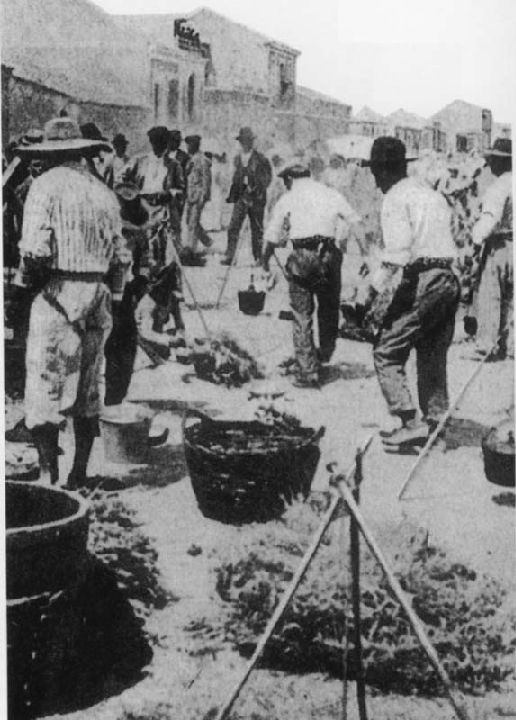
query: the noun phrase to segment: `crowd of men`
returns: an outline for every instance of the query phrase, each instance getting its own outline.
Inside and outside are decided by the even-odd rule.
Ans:
[[[166,358],[171,348],[185,346],[182,312],[182,266],[204,266],[204,251],[213,241],[202,225],[203,210],[211,194],[211,165],[199,135],[186,136],[184,152],[181,133],[159,125],[148,130],[150,152],[131,159],[126,138],[118,133],[111,146],[91,122],[80,129],[68,116],[50,120],[39,137],[29,137],[13,151],[29,171],[15,189],[23,204],[18,285],[31,288],[32,300],[26,350],[25,425],[38,449],[42,477],[52,484],[58,481],[58,433],[66,416],[72,416],[75,433],[75,458],[66,486],[72,489],[85,484],[87,465],[102,405],[119,404],[127,393],[138,343]],[[355,307],[357,322],[374,328],[373,356],[378,380],[391,414],[399,418],[399,426],[382,437],[387,453],[424,443],[448,408],[447,355],[453,336],[460,291],[455,266],[457,251],[451,229],[450,209],[443,195],[415,177],[407,177],[408,160],[402,141],[389,137],[375,139],[368,165],[384,198],[381,215],[383,249],[376,271],[365,266]],[[264,218],[274,172],[267,158],[255,149],[255,134],[246,126],[236,136],[242,150],[236,157],[228,200],[233,206],[223,264],[232,265],[245,219],[249,219],[253,259],[266,273],[277,246],[289,246],[290,254],[283,270],[288,281],[292,316],[294,355],[285,364],[297,387],[319,389],[336,346],[340,320],[342,244],[350,234],[360,238],[363,219],[340,192],[316,180],[308,166],[294,162],[276,174],[284,186],[273,205],[265,229]],[[480,269],[478,351],[494,360],[513,355],[511,143],[498,139],[485,158],[496,178],[483,201],[482,214],[472,232]],[[404,367],[413,348],[417,354],[418,404],[411,396]],[[313,313],[317,311],[318,343],[313,330]],[[105,355],[105,397],[100,396]],[[118,302],[114,312],[109,284]],[[132,280],[124,279],[131,266]]]

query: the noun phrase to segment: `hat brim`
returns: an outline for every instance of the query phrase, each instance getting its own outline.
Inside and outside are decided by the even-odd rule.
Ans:
[[[386,162],[371,162],[371,160],[362,160],[361,163],[363,167],[391,167],[396,166],[396,163]],[[416,161],[420,159],[419,156],[404,157],[406,158],[402,162],[407,163]]]
[[[512,158],[512,153],[508,153],[503,151],[497,150],[487,150],[482,154],[484,158],[495,157]]]
[[[239,135],[234,138],[238,141],[245,140],[255,140],[257,136],[253,135]]]
[[[28,146],[21,147],[17,147],[14,152],[24,157],[45,157],[54,154],[79,154],[85,156],[94,156],[98,151],[103,150],[111,152],[113,147],[107,142],[77,138],[76,139],[49,141],[44,141],[40,143],[35,143]]]

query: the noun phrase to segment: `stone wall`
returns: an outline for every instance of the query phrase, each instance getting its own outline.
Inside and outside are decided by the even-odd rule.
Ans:
[[[350,108],[344,105],[330,104],[316,112],[303,111],[296,107],[291,110],[282,110],[275,107],[267,95],[262,94],[206,88],[204,96],[202,131],[206,136],[217,138],[222,146],[230,153],[238,149],[235,138],[241,126],[251,126],[257,136],[256,146],[264,151],[275,145],[286,142],[302,149],[315,142],[346,133]]]
[[[8,107],[9,121],[7,134],[10,139],[17,139],[33,127],[41,128],[50,119],[57,116],[62,109],[72,100],[66,95],[13,75],[8,84]]]
[[[274,115],[268,95],[234,90],[225,90],[205,88],[204,98],[202,129],[206,136],[218,139],[222,147],[231,153],[236,152],[238,148],[235,139],[240,127],[251,126],[257,137],[256,145],[258,149],[264,150],[276,143],[285,140],[282,129],[277,129]],[[279,131],[281,137],[276,137]]]
[[[95,122],[106,136],[110,139],[118,132],[125,133],[130,142],[130,152],[137,152],[147,148],[146,132],[153,122],[150,109],[128,106],[104,105],[93,103],[81,103],[64,94],[16,76],[12,76],[8,82],[2,85],[2,130],[8,139],[17,139],[31,128],[42,128],[47,121],[58,115],[61,110],[72,108],[69,114],[80,124],[87,122]],[[4,119],[8,114],[8,122]]]

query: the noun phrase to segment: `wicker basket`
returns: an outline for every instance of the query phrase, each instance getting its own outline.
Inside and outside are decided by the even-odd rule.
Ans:
[[[201,512],[207,517],[228,523],[237,524],[256,521],[265,521],[281,515],[287,504],[300,495],[306,498],[320,458],[319,441],[324,433],[324,429],[299,428],[290,436],[279,435],[278,430],[257,421],[216,421],[197,411],[188,410],[183,417],[183,435],[185,454],[195,496]],[[233,436],[238,436],[240,446],[229,449],[223,446]],[[196,422],[188,426],[188,421],[195,418]]]

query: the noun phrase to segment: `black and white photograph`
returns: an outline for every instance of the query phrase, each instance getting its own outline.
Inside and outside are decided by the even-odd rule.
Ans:
[[[97,0],[0,0],[2,194],[4,473],[0,512],[4,540],[0,554],[0,719],[23,720],[491,720],[516,717],[516,591],[512,125],[516,115],[516,2],[512,0],[261,0]]]

